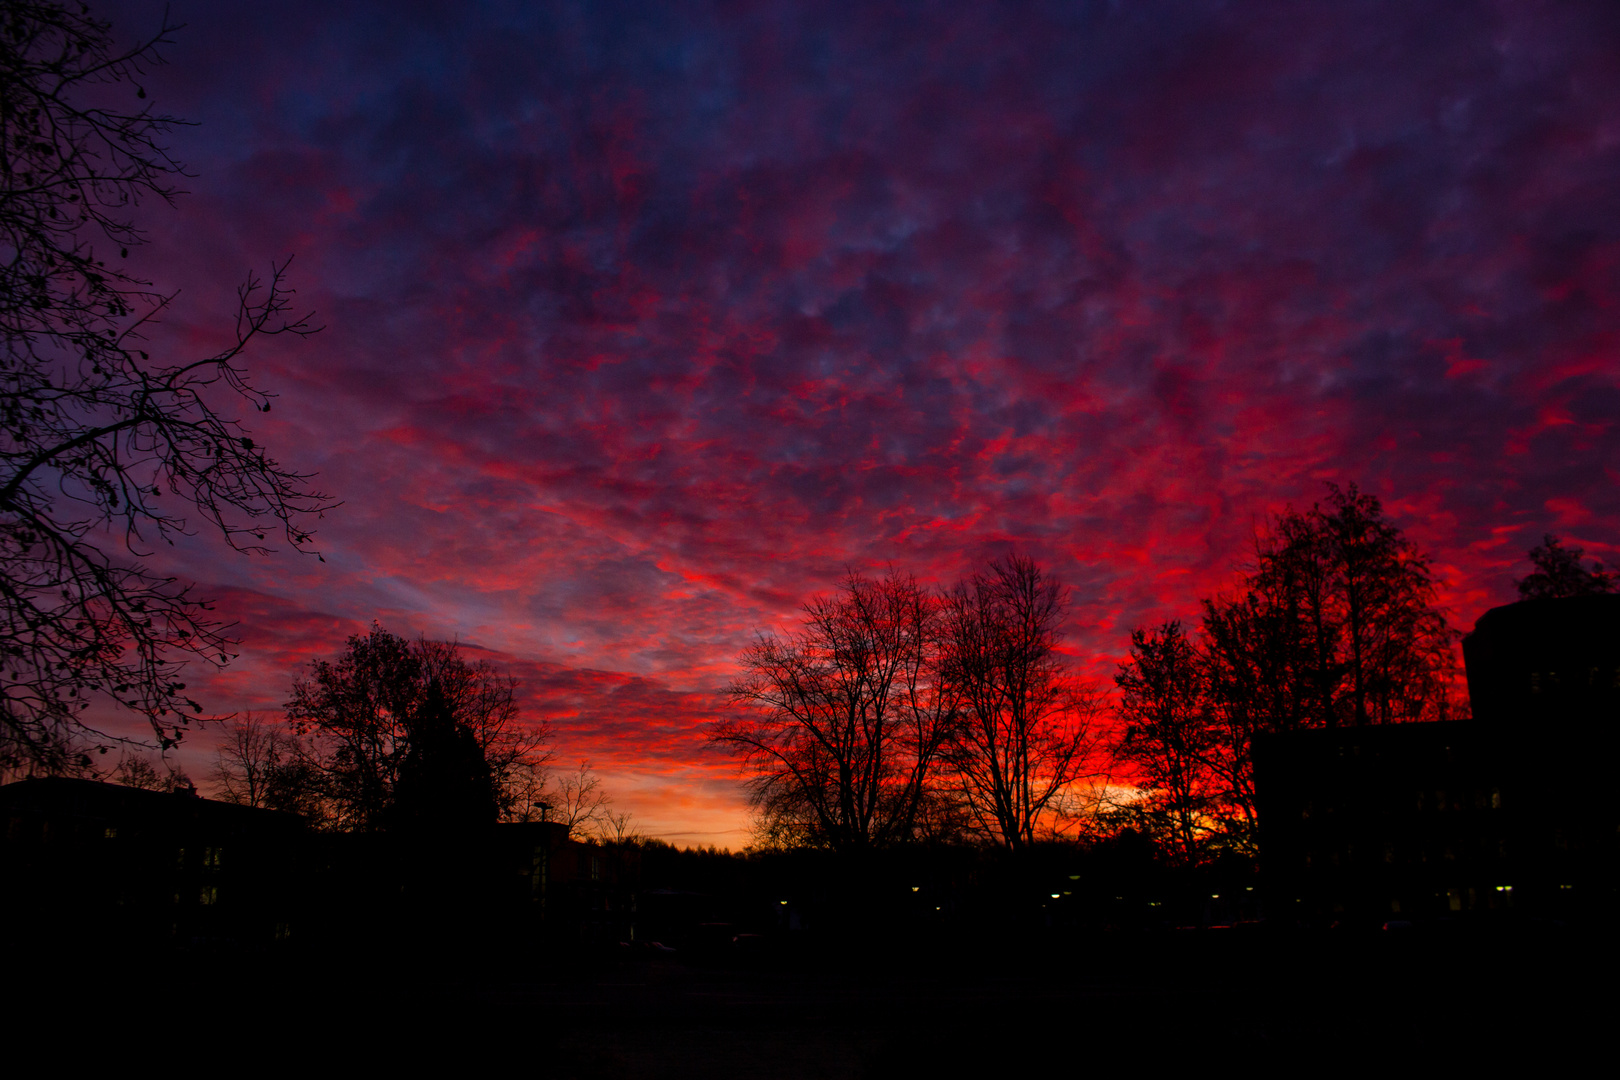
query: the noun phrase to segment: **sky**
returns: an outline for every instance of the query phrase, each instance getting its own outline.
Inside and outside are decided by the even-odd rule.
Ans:
[[[149,338],[159,357],[201,355],[228,340],[237,284],[281,261],[320,334],[255,342],[246,359],[254,383],[280,396],[248,425],[271,454],[344,502],[316,525],[323,558],[240,556],[205,534],[153,558],[198,583],[243,642],[224,672],[190,671],[210,712],[279,711],[294,677],[375,620],[397,634],[452,640],[518,678],[527,718],[549,724],[560,763],[587,759],[648,835],[736,847],[748,839],[741,774],[703,739],[741,652],[759,633],[793,630],[802,603],[853,571],[905,570],[940,586],[1013,551],[1035,557],[1069,588],[1065,649],[1076,667],[1106,686],[1134,627],[1197,617],[1199,599],[1226,589],[1270,516],[1355,481],[1432,561],[1455,627],[1510,599],[1527,550],[1549,531],[1611,563],[1620,551],[1620,8],[1612,3],[652,3],[174,3],[168,63],[142,78],[156,108],[191,121],[169,143],[193,174],[176,206],[142,205],[134,269],[177,297]],[[163,2],[101,2],[123,42],[157,31]],[[199,730],[181,748],[188,772],[206,775],[214,736]]]

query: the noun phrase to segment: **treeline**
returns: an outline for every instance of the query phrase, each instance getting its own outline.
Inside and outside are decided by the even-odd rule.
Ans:
[[[1376,497],[1330,485],[1326,502],[1277,516],[1257,539],[1254,562],[1229,595],[1206,599],[1200,625],[1191,631],[1177,620],[1132,632],[1129,659],[1119,667],[1113,705],[1073,672],[1057,650],[1067,594],[1045,570],[1025,557],[997,561],[946,589],[932,592],[897,570],[875,580],[851,572],[836,594],[809,602],[801,630],[785,637],[764,634],[739,660],[744,672],[729,689],[735,712],[711,728],[711,740],[733,752],[747,768],[761,839],[768,844],[854,850],[921,840],[988,842],[1015,850],[1052,837],[1136,830],[1149,836],[1177,862],[1196,863],[1222,851],[1252,851],[1255,815],[1251,744],[1260,732],[1447,718],[1456,714],[1454,633],[1436,604],[1436,583],[1427,559],[1384,518]]]

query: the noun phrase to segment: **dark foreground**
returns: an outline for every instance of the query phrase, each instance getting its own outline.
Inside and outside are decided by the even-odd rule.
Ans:
[[[1544,1069],[1608,1042],[1613,1022],[1613,939],[1553,926],[1459,933],[1408,931],[1349,934],[1210,930],[1050,941],[870,943],[860,947],[787,941],[754,956],[695,956],[634,950],[483,960],[413,954],[408,943],[317,957],[129,955],[113,944],[68,963],[34,955],[11,967],[4,1012],[14,1048],[36,1042],[70,1058],[160,1062],[222,1071],[376,1072],[392,1065],[452,1065],[557,1077],[852,1077],[994,1075],[1037,1069],[1070,1075],[1107,1070],[1318,1068],[1493,1062],[1528,1050]]]

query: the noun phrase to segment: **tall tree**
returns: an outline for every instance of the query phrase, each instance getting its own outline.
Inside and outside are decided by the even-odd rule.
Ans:
[[[1257,539],[1255,562],[1230,596],[1204,600],[1200,640],[1189,642],[1177,624],[1132,633],[1133,659],[1121,671],[1121,713],[1126,722],[1115,752],[1141,769],[1151,803],[1175,812],[1172,848],[1183,859],[1216,840],[1239,850],[1252,848],[1256,815],[1251,745],[1258,734],[1344,726],[1444,719],[1456,715],[1451,696],[1456,636],[1437,605],[1437,586],[1426,557],[1384,517],[1378,499],[1351,486],[1328,485],[1328,498],[1305,512],[1285,509]]]
[[[1565,548],[1557,535],[1545,534],[1543,544],[1529,550],[1528,556],[1535,570],[1516,584],[1521,599],[1554,598],[1608,593],[1614,590],[1614,578],[1596,559],[1589,570],[1582,562],[1583,550],[1579,548]]]
[[[442,680],[429,675],[407,722],[407,747],[399,763],[398,775],[386,824],[391,831],[431,832],[438,831],[459,832],[494,823],[499,817],[498,791],[489,759],[474,730],[474,724],[457,715]]]
[[[405,640],[374,624],[368,635],[353,635],[338,661],[314,660],[307,677],[296,680],[286,710],[298,733],[309,738],[311,760],[321,771],[333,824],[345,830],[374,831],[433,814],[466,821],[507,812],[525,771],[544,763],[547,728],[521,725],[515,700],[516,681],[498,673],[485,661],[467,662],[453,643]]]
[[[1115,710],[1123,729],[1116,745],[1116,757],[1128,768],[1139,794],[1130,807],[1132,813],[1181,863],[1197,863],[1209,834],[1218,830],[1224,814],[1221,760],[1226,751],[1210,709],[1206,666],[1179,622],[1173,620],[1152,631],[1138,629],[1132,633],[1130,656],[1114,676],[1119,695]]]
[[[728,691],[736,712],[710,727],[710,739],[736,756],[751,773],[752,797],[767,836],[775,842],[857,850],[884,846],[911,838],[936,767],[954,705],[949,687],[937,677],[941,632],[938,603],[909,576],[891,572],[876,580],[851,572],[835,595],[815,598],[804,607],[803,630],[787,637],[764,635],[739,658],[743,671]]]
[[[85,749],[113,741],[85,719],[92,700],[108,699],[145,716],[160,747],[172,746],[201,708],[176,675],[186,655],[222,665],[233,642],[188,585],[139,563],[151,544],[172,543],[193,510],[237,550],[263,553],[270,532],[311,554],[309,519],[334,504],[309,486],[310,477],[279,465],[235,418],[244,407],[268,412],[271,396],[250,381],[240,361],[251,341],[269,334],[312,332],[307,320],[292,316],[280,265],[265,285],[250,278],[241,290],[235,328],[217,353],[154,359],[140,347],[142,328],[172,300],[122,268],[121,261],[143,238],[130,213],[143,198],[173,199],[182,168],[162,143],[177,120],[153,111],[139,80],[175,28],[166,21],[153,38],[124,50],[113,45],[107,24],[53,0],[9,0],[0,10],[0,767],[59,771],[87,764]]]
[[[1274,698],[1265,720],[1270,727],[1337,727],[1443,718],[1450,714],[1456,637],[1437,605],[1437,585],[1426,557],[1384,517],[1379,501],[1351,484],[1344,490],[1330,483],[1328,499],[1303,513],[1287,509],[1258,541],[1256,565],[1235,599],[1206,603],[1206,627],[1228,675],[1221,688],[1246,691],[1261,684],[1253,665],[1265,665],[1269,677],[1286,681],[1287,698]],[[1252,713],[1255,702],[1252,697],[1239,706]]]
[[[1099,709],[1095,693],[1070,672],[1057,651],[1067,595],[1061,585],[1031,559],[1014,555],[960,581],[944,598],[945,645],[941,680],[960,702],[949,753],[950,770],[981,834],[1012,851],[1026,848],[1055,823],[1079,782],[1097,773],[1100,731],[1094,722]]]

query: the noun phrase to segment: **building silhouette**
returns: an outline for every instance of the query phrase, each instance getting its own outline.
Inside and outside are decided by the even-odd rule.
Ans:
[[[1601,918],[1616,908],[1615,866],[1620,850],[1620,807],[1613,763],[1620,723],[1620,594],[1525,601],[1488,610],[1462,640],[1472,714],[1468,720],[1294,732],[1257,739],[1255,752],[1262,872],[1272,916],[1309,923],[1394,925],[1443,919],[1460,922],[1537,918]]]
[[[148,943],[207,949],[344,948],[403,940],[458,948],[481,941],[533,946],[633,940],[639,903],[639,853],[628,848],[577,842],[560,823],[496,824],[473,828],[369,833],[317,833],[295,814],[201,799],[191,790],[159,793],[81,778],[31,778],[0,786],[0,918],[18,946],[51,952],[82,942]]]

